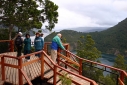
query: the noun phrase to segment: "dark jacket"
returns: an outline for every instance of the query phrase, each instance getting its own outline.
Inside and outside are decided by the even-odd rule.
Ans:
[[[24,41],[24,50],[31,50],[31,39],[29,38],[25,38]]]
[[[35,50],[42,50],[44,45],[44,42],[42,38],[40,37],[36,37],[34,41],[34,44]]]

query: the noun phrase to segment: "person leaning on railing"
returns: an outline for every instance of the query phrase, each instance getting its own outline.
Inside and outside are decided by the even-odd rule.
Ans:
[[[59,47],[64,50],[65,50],[64,46],[62,44],[61,40],[62,34],[58,33],[52,40],[51,47],[51,58],[56,64],[57,53],[58,47]]]

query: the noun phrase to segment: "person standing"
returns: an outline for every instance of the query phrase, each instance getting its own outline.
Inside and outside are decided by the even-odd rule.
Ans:
[[[44,42],[42,38],[40,36],[40,32],[39,34],[37,31],[36,36],[34,40],[34,44],[35,50],[36,52],[42,50],[43,50]],[[34,55],[40,57],[40,54],[39,54]]]
[[[21,56],[21,54],[23,46],[23,39],[21,38],[22,34],[23,33],[19,32],[15,40],[15,44],[17,51],[17,57]]]
[[[30,35],[28,34],[26,34],[24,41],[24,55],[29,54],[31,50],[31,42]],[[29,56],[25,58],[28,62],[30,60],[30,56]]]
[[[51,48],[51,58],[56,64],[57,53],[58,47],[59,47],[64,50],[65,50],[64,46],[62,44],[61,39],[62,35],[59,33],[52,39]]]
[[[44,42],[44,35],[45,34],[41,33],[41,36]]]

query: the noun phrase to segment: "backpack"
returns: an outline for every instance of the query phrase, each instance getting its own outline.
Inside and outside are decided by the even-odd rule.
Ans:
[[[21,45],[22,45],[22,41],[21,37],[17,37],[15,41],[15,45],[18,45],[16,46]]]

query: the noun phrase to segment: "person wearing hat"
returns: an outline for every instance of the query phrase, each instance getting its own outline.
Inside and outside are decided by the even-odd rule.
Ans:
[[[61,49],[65,50],[64,46],[62,44],[61,39],[62,35],[59,33],[52,39],[51,48],[51,57],[52,59],[56,64],[57,52],[59,46]]]
[[[25,37],[26,37],[24,40],[24,55],[29,54],[31,50],[31,41],[29,33],[28,35],[27,33]],[[27,62],[28,61],[30,60],[30,56],[29,56],[25,58]]]
[[[38,32],[37,31],[36,36],[34,40],[34,44],[35,50],[36,52],[42,50],[43,50],[44,42],[42,38],[40,37],[40,33]],[[39,54],[34,55],[40,57],[40,54]]]
[[[15,44],[17,51],[17,57],[21,56],[21,52],[23,47],[23,39],[21,38],[22,36],[22,32],[19,32],[15,40]]]

